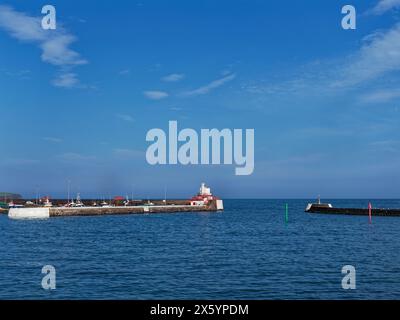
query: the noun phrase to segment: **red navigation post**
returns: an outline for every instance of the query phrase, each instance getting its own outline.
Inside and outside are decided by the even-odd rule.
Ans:
[[[369,222],[371,225],[372,221],[372,206],[370,202],[369,202],[368,206],[369,216]]]

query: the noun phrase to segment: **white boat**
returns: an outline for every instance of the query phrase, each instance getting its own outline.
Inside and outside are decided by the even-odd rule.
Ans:
[[[311,209],[320,208],[332,208],[332,205],[329,203],[321,203],[320,197],[319,195],[316,203],[309,203],[306,208],[305,211],[307,212],[311,210]]]
[[[21,208],[25,207],[23,205],[15,204],[14,203],[12,200],[9,204],[8,202],[8,207],[11,208]]]
[[[81,200],[80,195],[80,193],[77,194],[77,195],[75,207],[84,207],[84,205]]]
[[[126,200],[122,203],[124,203],[124,206],[129,206],[130,202],[128,196],[126,196]]]
[[[101,205],[101,207],[106,208],[110,208],[113,206],[107,203],[108,202],[103,201],[100,205]]]
[[[50,202],[48,197],[47,197],[43,206],[46,207],[52,207],[53,206],[51,202]]]

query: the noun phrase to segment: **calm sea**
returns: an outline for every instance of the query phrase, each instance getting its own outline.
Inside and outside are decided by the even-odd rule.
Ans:
[[[372,225],[368,224],[368,217],[308,214],[303,212],[308,200],[289,200],[289,223],[285,224],[284,208],[286,200],[225,200],[225,211],[220,213],[197,213],[87,217],[69,217],[35,221],[13,221],[4,215],[0,215],[0,299],[239,299],[400,299],[400,218],[374,217]],[[53,265],[56,269],[56,290],[46,291],[41,287],[43,265]],[[356,269],[356,290],[343,290],[341,284],[343,276],[341,270],[344,265],[353,265]],[[336,206],[367,207],[367,200],[330,200]],[[373,200],[373,205],[377,207],[400,207],[400,200]]]

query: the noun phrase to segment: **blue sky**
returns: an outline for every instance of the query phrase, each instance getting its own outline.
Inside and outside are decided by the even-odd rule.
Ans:
[[[52,1],[57,11],[57,30],[51,34],[40,29],[42,1],[3,1],[0,5],[0,97],[2,148],[0,160],[0,189],[32,196],[36,190],[54,197],[66,196],[67,179],[71,180],[72,190],[86,197],[134,193],[139,197],[163,197],[165,186],[170,197],[187,197],[196,192],[200,182],[206,181],[218,195],[228,198],[306,198],[320,195],[327,198],[360,198],[399,197],[400,183],[400,135],[399,130],[400,84],[400,0],[350,1],[357,8],[357,30],[341,29],[341,9],[348,1],[188,1],[142,1],[129,3],[124,1],[84,1],[78,5],[69,1]],[[145,152],[149,144],[145,140],[146,132],[153,128],[167,129],[169,120],[177,120],[179,128],[255,128],[255,170],[251,176],[234,176],[234,166],[151,166],[146,163]]]

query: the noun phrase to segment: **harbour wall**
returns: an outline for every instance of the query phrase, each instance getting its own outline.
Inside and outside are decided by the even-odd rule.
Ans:
[[[310,213],[325,214],[333,214],[346,215],[350,215],[369,216],[369,209],[365,208],[329,208],[314,208],[312,207],[305,211]],[[400,209],[390,209],[378,208],[371,210],[371,215],[374,216],[399,217],[400,215]]]
[[[173,205],[131,206],[121,206],[99,207],[77,207],[73,208],[63,207],[37,208],[10,208],[8,216],[13,219],[43,219],[51,217],[82,216],[118,215],[137,214],[175,213],[184,212],[214,212],[223,210],[223,204],[222,200],[216,200],[207,205],[202,206],[180,205]]]
[[[48,208],[10,208],[8,214],[9,218],[16,219],[45,219],[50,217],[50,209]]]

